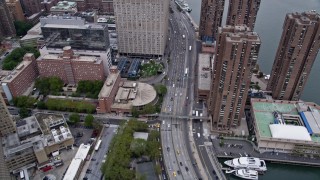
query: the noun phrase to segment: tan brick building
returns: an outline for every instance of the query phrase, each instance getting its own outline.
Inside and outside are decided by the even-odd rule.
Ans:
[[[15,20],[18,21],[25,21],[25,19],[21,4],[19,0],[6,0],[6,3],[10,12]]]
[[[42,56],[37,59],[37,63],[40,77],[47,77],[56,76],[62,79],[65,83],[70,84],[76,84],[82,80],[99,80],[104,81],[105,77],[104,68],[102,60],[98,57],[92,56],[86,56],[74,54],[74,53],[70,46],[66,46],[68,47],[63,48],[63,54],[47,54]]]
[[[5,136],[16,131],[15,122],[14,124],[12,117],[11,119],[10,114],[5,104],[5,102],[1,94],[0,96],[0,125],[1,123],[0,130],[0,136]]]

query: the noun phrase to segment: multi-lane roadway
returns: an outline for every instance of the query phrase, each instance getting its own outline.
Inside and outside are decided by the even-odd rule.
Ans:
[[[194,75],[194,66],[196,59],[196,45],[195,30],[186,14],[178,11],[175,4],[171,1],[171,7],[174,12],[170,14],[170,20],[169,37],[168,42],[169,40],[168,52],[170,56],[169,68],[167,75],[166,84],[168,91],[163,103],[162,113],[179,116],[184,115],[190,115],[191,108],[193,101],[193,83],[192,79]],[[188,132],[187,123],[188,119],[181,119],[173,117],[164,118],[164,117],[160,120],[162,121],[161,132],[163,155],[167,173],[169,179],[199,179],[200,177],[199,172],[195,163],[190,146],[190,143],[188,139]]]

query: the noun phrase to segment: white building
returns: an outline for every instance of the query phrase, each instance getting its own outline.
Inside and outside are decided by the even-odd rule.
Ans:
[[[118,37],[118,52],[121,54],[127,54],[135,56],[162,56],[164,52],[167,38],[168,28],[169,4],[169,0],[115,0],[113,1]]]

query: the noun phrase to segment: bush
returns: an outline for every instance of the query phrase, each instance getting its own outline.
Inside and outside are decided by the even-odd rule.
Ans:
[[[94,118],[93,115],[90,114],[86,116],[84,124],[86,127],[93,127],[93,122]]]
[[[76,124],[80,121],[80,117],[79,114],[75,113],[72,113],[69,117],[69,121],[68,122],[72,124]]]
[[[66,111],[76,112],[80,113],[80,112],[92,114],[95,110],[95,105],[92,104],[84,101],[77,101],[58,99],[48,99],[46,103],[46,105],[49,110]]]

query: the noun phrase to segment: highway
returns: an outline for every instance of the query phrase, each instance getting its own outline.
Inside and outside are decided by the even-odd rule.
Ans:
[[[185,13],[178,11],[173,1],[171,1],[170,5],[174,13],[170,13],[169,20],[170,25],[169,29],[168,46],[167,53],[169,54],[170,60],[168,66],[167,78],[165,83],[168,89],[166,97],[164,99],[161,114],[167,114],[169,117],[159,116],[161,122],[161,138],[164,161],[167,173],[169,179],[191,179],[201,179],[200,174],[193,157],[188,137],[187,119],[176,118],[175,116],[189,116],[192,108],[193,98],[193,87],[194,65],[196,61],[196,55],[197,53],[195,31],[189,19]]]

